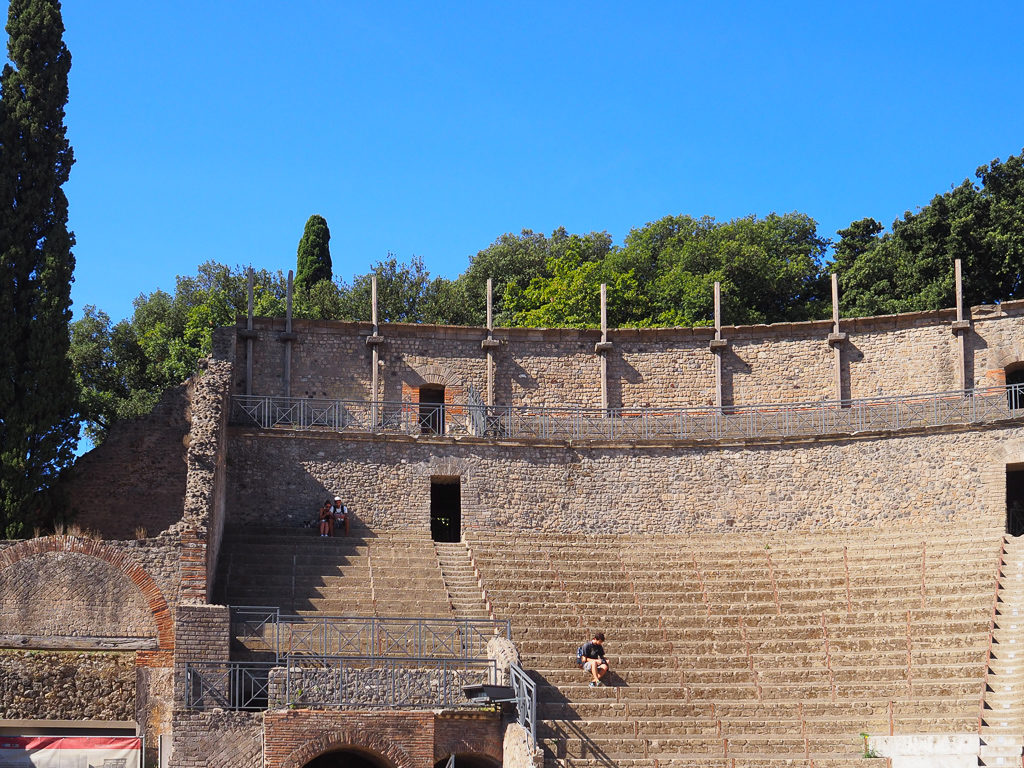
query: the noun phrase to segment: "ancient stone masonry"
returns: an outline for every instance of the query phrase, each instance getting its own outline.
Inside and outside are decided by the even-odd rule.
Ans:
[[[157,535],[181,518],[186,479],[185,440],[188,430],[187,416],[190,387],[184,384],[167,391],[152,412],[143,417],[114,425],[102,445],[80,457],[74,466],[67,488],[76,522],[106,538],[127,539]]]
[[[957,390],[961,386],[956,335],[950,331],[954,309],[880,317],[843,319],[843,334],[829,342],[834,325],[828,321],[723,328],[722,371],[723,406],[791,402],[813,402],[835,399],[834,347],[838,346],[843,399]],[[439,383],[484,394],[487,390],[486,338],[495,343],[494,402],[500,405],[601,407],[601,355],[594,351],[600,331],[556,329],[495,329],[489,338],[486,328],[387,324],[379,350],[383,400],[398,400],[425,383]],[[709,328],[680,329],[621,329],[608,331],[608,401],[611,408],[701,407],[715,404],[715,356],[708,347],[715,331]],[[291,392],[296,397],[364,400],[370,398],[371,354],[365,342],[371,331],[369,324],[295,320]],[[996,306],[975,307],[967,314],[965,355],[971,386],[996,383],[1005,365],[1024,359],[1021,327],[1024,322],[1024,302],[1009,302]],[[282,347],[276,340],[283,320],[256,319],[252,394],[282,395]],[[234,394],[246,391],[242,365],[234,377]],[[239,341],[237,355],[244,359],[244,345]]]
[[[926,525],[970,519],[988,527],[1002,527],[1005,513],[1004,456],[1024,456],[1024,431],[1017,427],[997,429],[759,445],[634,447],[627,445],[500,445],[492,441],[379,437],[361,440],[327,435],[273,436],[239,430],[230,438],[229,499],[261,498],[260,506],[230,502],[229,517],[237,524],[296,525],[307,509],[333,489],[339,489],[359,523],[374,528],[429,530],[430,477],[460,475],[463,530],[507,529],[570,534],[597,516],[607,534],[695,531],[790,530],[873,525]]]
[[[135,719],[135,699],[136,677],[133,653],[68,653],[45,651],[24,651],[0,650],[0,719],[41,719],[131,721]]]
[[[228,412],[227,398],[233,369],[229,361],[209,360],[203,374],[194,380],[187,460],[188,474],[182,522],[176,526],[182,536],[182,599],[205,602],[209,583],[215,572],[224,522],[224,471],[226,456],[224,443]]]

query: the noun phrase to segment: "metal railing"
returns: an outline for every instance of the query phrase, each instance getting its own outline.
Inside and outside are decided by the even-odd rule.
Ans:
[[[270,671],[276,664],[267,662],[188,662],[185,668],[185,706],[190,709],[208,710],[217,708],[228,710],[257,711],[267,708],[269,691],[268,684]]]
[[[339,707],[448,708],[458,706],[478,706],[465,697],[462,688],[467,685],[494,684],[498,676],[495,660],[472,659],[405,657],[374,658],[338,656],[316,659],[287,660],[284,697],[287,705],[312,708]]]
[[[281,615],[276,608],[231,606],[232,635],[251,651],[273,653],[276,657],[332,657],[341,656],[487,659],[487,643],[494,636],[503,636],[511,640],[511,626],[509,621],[412,617],[391,618]]]
[[[590,440],[679,440],[766,439],[983,423],[1024,416],[1024,384],[1010,386],[850,400],[748,405],[718,408],[622,408],[600,409],[571,407],[489,406],[479,403],[432,405],[407,402],[376,402],[252,396],[233,396],[231,423],[270,429],[317,430],[412,434],[436,434],[440,425],[444,434],[499,438]]]
[[[518,722],[530,732],[532,740],[531,746],[535,749],[537,744],[536,735],[537,714],[536,683],[529,677],[524,669],[514,662],[509,669],[510,682],[516,697],[516,702]]]

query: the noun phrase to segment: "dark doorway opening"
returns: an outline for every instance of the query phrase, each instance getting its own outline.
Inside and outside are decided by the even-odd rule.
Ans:
[[[1005,380],[1007,387],[1007,393],[1008,405],[1011,410],[1024,408],[1024,374],[1024,364],[1019,363],[1006,368],[1005,373]]]
[[[459,477],[437,477],[431,479],[431,504],[430,511],[432,540],[440,542],[457,542],[461,540],[461,481]]]
[[[444,405],[445,387],[441,385],[422,385],[419,389],[419,416],[420,430],[422,434],[444,434]]]
[[[305,768],[389,768],[389,763],[381,758],[361,751],[345,749],[325,754],[318,757],[306,764]]]
[[[1024,535],[1024,464],[1007,465],[1006,478],[1007,532],[1014,537]]]

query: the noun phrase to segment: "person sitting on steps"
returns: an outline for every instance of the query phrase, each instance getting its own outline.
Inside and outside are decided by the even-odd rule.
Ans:
[[[604,652],[603,645],[605,638],[604,633],[599,631],[594,633],[592,640],[585,644],[582,649],[583,659],[583,669],[591,674],[593,679],[590,683],[590,687],[599,687],[603,685],[601,679],[610,669]]]
[[[333,508],[331,501],[328,498],[320,508],[318,516],[320,536],[325,537],[329,536],[332,524]]]
[[[334,524],[334,530],[338,530],[339,528],[343,528],[345,537],[349,535],[350,528],[349,521],[349,512],[347,506],[343,504],[342,500],[340,496],[335,496],[332,509]]]

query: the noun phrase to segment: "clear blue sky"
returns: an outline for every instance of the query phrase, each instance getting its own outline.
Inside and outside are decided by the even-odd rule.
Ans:
[[[886,224],[971,175],[979,165],[1024,149],[1024,3],[1015,2],[771,2],[561,3],[123,2],[64,0],[65,37],[73,56],[67,124],[77,159],[68,188],[76,247],[75,311],[94,303],[119,320],[139,293],[173,288],[175,275],[192,273],[204,259],[288,270],[307,216],[320,212],[330,224],[335,272],[349,279],[392,251],[403,259],[419,254],[432,273],[453,277],[466,268],[469,256],[510,230],[606,230],[620,243],[630,228],[669,214],[712,215],[720,219],[797,210],[813,216],[825,237],[860,217],[873,216]]]

